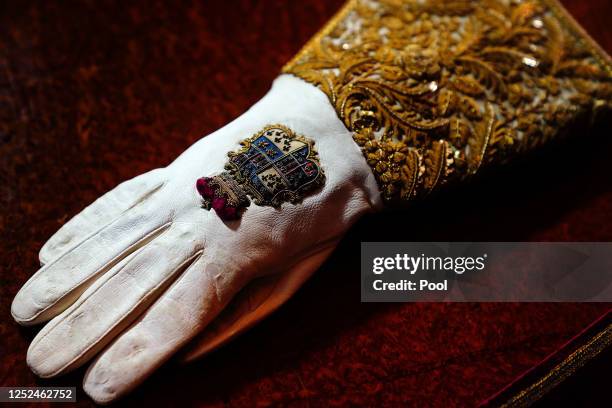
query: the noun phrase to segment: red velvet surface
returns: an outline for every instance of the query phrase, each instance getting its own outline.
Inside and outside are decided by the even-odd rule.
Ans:
[[[264,94],[284,62],[338,9],[340,0],[168,2],[8,2],[0,6],[0,351],[0,382],[1,386],[80,385],[82,370],[56,380],[38,380],[24,364],[27,347],[36,330],[19,328],[10,318],[10,303],[17,290],[38,267],[37,252],[46,239],[68,219],[117,183],[169,162],[193,142],[239,115]],[[362,404],[369,405],[471,406],[489,397],[610,309],[610,304],[361,304],[359,298],[358,242],[369,240],[491,240],[612,241],[612,182],[609,125],[592,132],[583,132],[567,144],[557,145],[455,191],[444,193],[401,213],[387,213],[368,217],[353,228],[332,257],[289,303],[261,325],[209,357],[185,368],[171,362],[119,405],[179,403],[183,406],[264,406],[275,404],[302,406]],[[608,27],[612,6],[608,0],[588,1],[563,1],[608,52],[612,51],[612,32]],[[93,404],[79,389],[79,407]]]

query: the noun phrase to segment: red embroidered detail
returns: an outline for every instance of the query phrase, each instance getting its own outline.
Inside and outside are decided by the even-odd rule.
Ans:
[[[222,220],[234,220],[239,218],[240,214],[250,203],[246,195],[242,194],[236,189],[235,182],[224,172],[217,176],[211,177],[205,177],[201,178],[196,181],[196,189],[203,198],[204,206],[208,210],[213,209]]]

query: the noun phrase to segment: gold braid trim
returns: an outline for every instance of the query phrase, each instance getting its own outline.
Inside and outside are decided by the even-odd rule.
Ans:
[[[377,179],[383,198],[389,203],[407,201],[426,194],[449,182],[467,178],[486,165],[504,162],[566,133],[570,127],[587,126],[598,113],[612,109],[612,61],[555,0],[516,1],[512,0],[350,0],[336,16],[282,69],[317,86],[323,91],[363,152]]]

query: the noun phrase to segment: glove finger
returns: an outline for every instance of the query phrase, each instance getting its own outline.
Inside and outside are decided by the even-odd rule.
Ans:
[[[218,314],[231,298],[244,285],[239,275],[223,269],[205,251],[203,256],[193,263],[161,297],[126,331],[114,340],[94,361],[84,376],[83,389],[96,403],[107,403],[125,394],[138,385],[200,331]]]
[[[27,356],[28,364],[35,373],[42,377],[51,377],[67,372],[80,366],[86,362],[123,330],[170,285],[175,278],[201,254],[194,241],[185,236],[178,228],[172,228],[134,254],[127,260],[111,270],[104,279],[90,288],[66,311],[54,319],[40,331],[31,344]]]
[[[14,298],[11,310],[14,319],[20,324],[31,325],[48,320],[67,308],[98,278],[110,269],[122,259],[160,234],[170,226],[169,221],[164,219],[153,209],[145,205],[140,211],[130,212],[62,255],[54,261],[44,266],[27,281]]]
[[[283,273],[259,278],[250,283],[237,294],[219,316],[189,343],[185,350],[180,355],[180,361],[189,362],[202,357],[238,336],[272,313],[287,301],[320,266],[329,256],[336,246],[336,241],[332,246],[327,247],[312,255],[305,258]]]
[[[42,265],[49,263],[81,242],[89,236],[111,223],[128,210],[145,201],[164,185],[163,169],[156,169],[122,183],[96,200],[65,224],[44,244],[39,253],[39,259]]]

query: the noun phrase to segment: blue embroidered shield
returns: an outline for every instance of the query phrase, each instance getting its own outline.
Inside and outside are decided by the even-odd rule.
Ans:
[[[204,198],[207,208],[214,208],[223,219],[236,218],[241,210],[248,205],[248,195],[256,205],[278,207],[284,202],[296,203],[302,200],[306,193],[323,184],[325,177],[319,163],[318,155],[314,149],[314,142],[296,134],[290,129],[281,125],[270,125],[250,138],[241,142],[242,147],[239,151],[228,153],[229,160],[225,167],[226,171],[217,176],[198,180],[198,189]],[[229,216],[226,210],[219,211],[217,207],[229,207]]]
[[[231,160],[226,167],[240,182],[257,205],[269,205],[277,207],[284,201],[295,202],[302,200],[303,193],[322,183],[324,177],[318,163],[318,159],[312,142],[296,135],[288,128],[277,125],[268,127],[254,137],[244,142],[242,151],[229,154]]]

